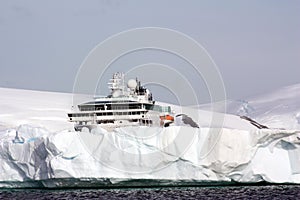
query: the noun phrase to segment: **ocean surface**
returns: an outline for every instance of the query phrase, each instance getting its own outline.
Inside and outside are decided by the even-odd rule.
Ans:
[[[153,199],[282,199],[294,199],[292,200],[300,199],[300,185],[269,185],[267,186],[243,186],[195,187],[176,187],[154,188],[145,188],[99,189],[62,189],[58,190],[40,189],[4,189],[0,190],[0,199],[148,199],[146,200]]]

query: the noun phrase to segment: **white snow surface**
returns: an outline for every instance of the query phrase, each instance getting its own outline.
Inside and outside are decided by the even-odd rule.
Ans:
[[[225,103],[228,114],[232,114],[241,116],[243,115],[248,116],[262,124],[266,125],[271,128],[286,129],[300,129],[300,84],[296,84],[290,86],[284,87],[277,90],[242,100],[227,100]],[[197,106],[197,108],[205,110],[212,109],[210,104],[203,105]],[[224,104],[224,102],[220,103],[215,103],[216,107],[220,106],[221,108]]]
[[[299,124],[300,118],[298,102],[300,98],[299,92],[300,85],[294,85],[270,94],[251,99],[247,103],[255,108],[251,113],[261,123],[265,123],[273,129],[258,129],[247,121],[235,115],[225,113],[223,127],[218,123],[210,123],[212,116],[222,116],[222,114],[198,109],[188,108],[181,110],[181,107],[173,105],[177,113],[183,112],[189,115],[199,124],[200,128],[193,128],[186,125],[178,117],[174,125],[166,128],[154,127],[129,127],[117,128],[112,133],[98,127],[90,133],[73,131],[73,124],[67,121],[67,112],[71,112],[72,100],[72,94],[0,88],[0,187],[59,187],[90,186],[135,185],[184,183],[193,184],[197,183],[206,184],[217,182],[223,183],[227,182],[252,183],[263,181],[274,183],[300,183],[300,139]],[[16,131],[24,143],[17,143],[15,139]]]

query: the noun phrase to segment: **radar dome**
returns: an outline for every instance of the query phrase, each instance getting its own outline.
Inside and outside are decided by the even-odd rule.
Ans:
[[[132,79],[129,79],[131,80],[128,80],[127,86],[129,87],[127,88],[134,89],[135,89],[137,85],[137,84],[136,80]]]
[[[112,93],[112,97],[119,97],[121,94],[122,93],[118,90],[116,90]]]

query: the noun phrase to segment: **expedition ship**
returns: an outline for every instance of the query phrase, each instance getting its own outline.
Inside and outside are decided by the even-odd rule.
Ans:
[[[109,83],[110,94],[106,97],[95,97],[93,101],[88,102],[78,105],[78,112],[68,113],[69,122],[76,122],[74,127],[76,131],[81,131],[85,126],[90,131],[98,126],[112,131],[115,128],[126,126],[161,126],[166,127],[174,122],[174,118],[171,114],[171,107],[169,106],[156,105],[151,92],[146,87],[142,86],[140,81],[137,78],[128,80],[126,87],[125,84],[124,74],[117,72],[113,76]]]

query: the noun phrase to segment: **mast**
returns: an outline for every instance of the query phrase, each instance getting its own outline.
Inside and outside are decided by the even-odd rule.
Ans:
[[[125,86],[124,73],[116,72],[118,73],[114,73],[112,79],[111,78],[108,84],[110,86],[108,86],[111,91],[111,96],[114,97],[124,96],[125,94]]]

